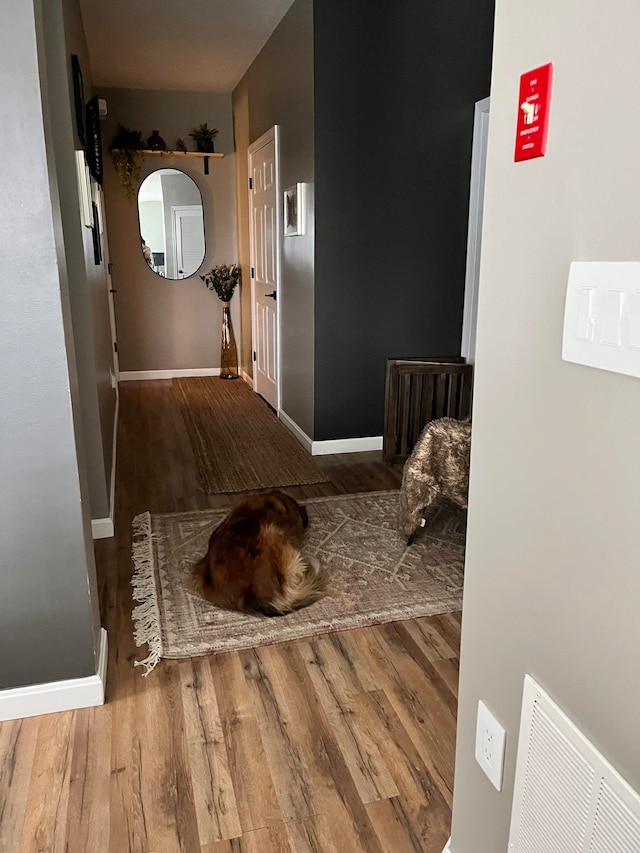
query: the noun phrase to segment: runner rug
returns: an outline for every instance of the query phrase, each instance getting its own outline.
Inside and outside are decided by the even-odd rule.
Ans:
[[[206,551],[209,535],[227,512],[212,510],[159,515],[144,513],[134,518],[133,575],[133,598],[138,603],[133,612],[135,645],[148,645],[148,656],[138,662],[148,674],[162,657],[175,659],[219,653],[282,642],[320,634],[460,610],[462,599],[466,513],[448,504],[432,511],[426,527],[420,531],[411,547],[396,531],[395,524],[399,491],[387,491],[305,500],[310,522],[303,550],[318,557],[329,572],[329,595],[315,604],[286,616],[270,618],[228,612],[214,607],[190,588],[190,568]]]
[[[186,428],[194,453],[200,478],[204,491],[209,494],[235,492],[281,486],[328,482],[328,478],[308,453],[279,420],[266,403],[241,380],[231,381],[213,377],[193,377],[172,380],[174,391],[180,403]]]

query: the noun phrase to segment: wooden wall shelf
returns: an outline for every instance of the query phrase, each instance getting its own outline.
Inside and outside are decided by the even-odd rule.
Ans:
[[[192,152],[190,151],[185,152],[166,150],[168,151],[148,150],[143,150],[139,152],[146,156],[148,155],[155,156],[173,156],[180,157],[203,158],[209,158],[220,159],[225,156],[221,153]]]
[[[224,157],[224,154],[215,152],[214,153],[196,152],[189,151],[185,152],[168,150],[162,151],[141,149],[138,153],[147,156],[173,156],[180,157],[203,158],[209,158],[220,159]],[[113,149],[113,153],[120,153],[120,149]]]
[[[219,159],[223,158],[224,154],[215,152],[211,153],[201,152],[195,152],[189,151],[185,152],[168,150],[163,151],[143,149],[138,151],[141,155],[146,156],[175,157],[180,158],[184,157],[191,158],[199,158],[204,160],[204,173],[209,175],[209,158]],[[113,149],[113,153],[119,153],[121,149]]]

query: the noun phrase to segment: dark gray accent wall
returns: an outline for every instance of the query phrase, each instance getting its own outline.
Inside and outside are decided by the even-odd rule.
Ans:
[[[385,362],[387,357],[460,354],[474,103],[489,94],[493,27],[493,0],[435,2],[408,0],[398,5],[326,0],[314,4],[315,192],[315,341],[314,440],[382,434]]]

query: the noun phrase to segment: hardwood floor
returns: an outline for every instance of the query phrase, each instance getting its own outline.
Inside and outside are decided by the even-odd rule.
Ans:
[[[115,538],[96,542],[101,608],[110,646],[106,705],[0,724],[0,853],[340,853],[441,853],[449,834],[454,758],[460,618],[457,613],[391,624],[217,656],[180,661],[162,661],[147,679],[132,663],[140,654],[133,641],[131,615],[131,522],[134,514],[226,506],[238,496],[205,495],[200,488],[192,452],[169,381],[121,384]],[[296,498],[398,488],[402,470],[384,465],[378,452],[316,458],[332,479],[329,483],[286,489]]]

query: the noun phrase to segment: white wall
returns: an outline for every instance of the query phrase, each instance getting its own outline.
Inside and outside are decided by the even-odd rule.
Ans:
[[[109,516],[113,435],[116,395],[110,384],[110,369],[114,365],[110,333],[105,262],[95,265],[92,231],[82,224],[76,176],[75,149],[81,148],[76,132],[72,103],[71,54],[78,54],[83,72],[85,100],[91,97],[88,59],[78,0],[52,0],[42,4],[43,24],[42,78],[47,117],[47,139],[50,152],[54,159],[68,281],[78,379],[84,454],[93,518],[102,519]],[[103,239],[103,253],[107,255],[106,235]]]
[[[543,685],[636,789],[640,789],[638,722],[640,715],[640,523],[640,383],[635,379],[561,361],[563,310],[569,263],[573,260],[640,260],[640,159],[638,155],[640,84],[640,7],[635,0],[615,0],[606,6],[574,0],[542,0],[534,5],[524,0],[497,0],[479,307],[468,538],[463,615],[459,717],[452,836],[452,853],[492,853],[506,851],[523,676],[528,671]],[[555,66],[547,157],[519,164],[513,163],[519,75],[551,60]],[[508,728],[504,790],[496,792],[474,761],[475,715],[481,697]]]
[[[96,671],[97,602],[89,592],[95,585],[88,491],[79,463],[78,381],[75,369],[67,276],[55,171],[45,143],[43,105],[40,92],[44,38],[39,3],[9,0],[3,4],[3,25],[0,29],[0,79],[8,84],[0,87],[0,143],[3,153],[0,163],[0,232],[6,237],[0,241],[0,347],[1,381],[0,434],[0,689],[93,675]],[[38,11],[38,40],[34,12]]]
[[[233,92],[235,132],[238,161],[236,183],[238,190],[238,229],[240,234],[241,262],[245,270],[250,266],[247,155],[248,146],[276,124],[280,127],[281,184],[284,189],[300,181],[308,184],[306,235],[283,239],[281,263],[281,286],[278,296],[280,315],[281,408],[309,437],[313,437],[314,387],[314,222],[313,7],[311,0],[296,0]],[[245,275],[242,302],[245,348],[250,342],[251,304],[249,278]],[[247,371],[252,370],[245,353],[244,366]]]
[[[149,201],[140,203],[140,219],[144,226],[142,235],[153,252],[164,252],[165,248],[164,238],[163,209],[161,201]]]

